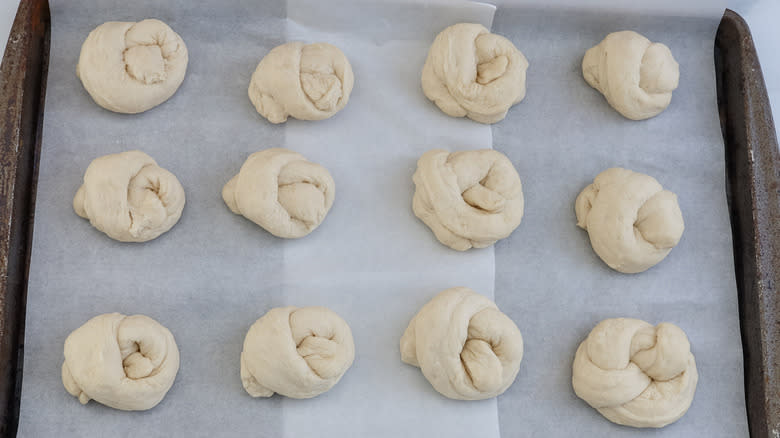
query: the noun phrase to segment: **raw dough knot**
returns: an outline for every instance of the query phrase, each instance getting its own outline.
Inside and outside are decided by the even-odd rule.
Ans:
[[[622,31],[609,34],[602,42],[587,51],[583,59],[582,66],[583,75],[588,84],[600,91],[612,107],[625,117],[634,120],[643,120],[654,116],[665,110],[671,101],[672,93],[678,86],[679,74],[679,66],[668,47],[660,43],[653,43],[643,36],[633,31]]]
[[[124,58],[128,74],[135,79],[146,84],[151,84],[163,81],[166,77],[165,64],[159,45],[138,45],[127,49],[124,53]]]
[[[684,228],[684,223],[675,193],[663,189],[655,179],[647,175],[620,168],[611,168],[599,174],[592,183],[583,190],[576,199],[575,208],[578,226],[588,231],[593,249],[605,263],[615,270],[625,273],[635,273],[645,271],[665,258],[681,238]]]
[[[75,211],[79,216],[89,219],[93,226],[115,240],[126,242],[142,242],[154,239],[174,226],[180,218],[185,202],[184,190],[176,177],[168,171],[158,166],[154,159],[140,151],[136,150],[103,156],[93,160],[85,172],[83,185],[79,188],[74,198],[73,205]]]
[[[480,24],[460,23],[444,29],[436,38],[429,51],[422,73],[422,89],[427,98],[435,102],[442,111],[453,117],[461,117],[466,116],[480,123],[496,123],[504,118],[509,108],[523,99],[526,91],[525,82],[528,62],[522,53],[507,39],[499,35],[493,34]]]
[[[457,287],[441,292],[423,307],[410,322],[400,341],[401,358],[404,362],[421,368],[424,375],[437,391],[449,398],[465,400],[476,400],[494,397],[504,392],[513,382],[518,372],[523,353],[523,339],[517,326],[488,299],[465,287]]]
[[[160,20],[148,19],[134,24],[128,29],[125,35],[126,48],[124,54],[124,58],[127,72],[135,79],[148,84],[163,82],[167,76],[167,70],[169,63],[175,63],[180,56],[183,46],[178,43],[182,40],[173,30]]]
[[[601,321],[580,345],[575,356],[572,381],[575,393],[611,421],[620,424],[637,427],[662,427],[679,419],[688,409],[693,399],[698,378],[695,362],[687,336],[678,326],[668,323],[661,323],[654,327],[646,322],[628,318],[616,318]]]
[[[86,89],[95,101],[104,108],[121,113],[139,113],[158,105],[172,96],[183,81],[188,61],[187,49],[181,37],[163,22],[155,19],[148,19],[136,23],[128,22],[107,22],[92,31],[83,44],[77,68],[77,73]]]
[[[306,44],[299,42],[290,42],[274,48],[261,60],[252,76],[248,92],[250,99],[259,113],[273,123],[286,122],[288,115],[301,120],[322,120],[332,116],[347,104],[354,82],[354,78],[351,66],[345,55],[336,47],[326,43]]]
[[[298,307],[273,308],[251,326],[246,336],[241,357],[241,378],[244,387],[252,397],[269,397],[276,393],[293,398],[311,398],[327,391],[336,384],[354,361],[354,344],[350,328],[344,320],[334,312],[324,307]]]
[[[67,391],[85,404],[91,399],[108,406],[123,410],[147,410],[157,405],[172,386],[179,367],[179,352],[174,339],[169,330],[151,318],[141,315],[127,316],[117,313],[96,316],[70,334],[65,342],[64,352],[65,360],[62,366],[62,380]]]
[[[434,233],[440,242],[454,249],[462,251],[472,248],[486,247],[507,236],[520,224],[523,215],[524,203],[520,178],[510,160],[501,153],[492,149],[454,152],[437,149],[426,152],[418,161],[418,166],[413,178],[416,188],[413,200],[413,211]]]
[[[242,166],[240,172],[225,185],[222,192],[223,199],[232,212],[244,216],[278,237],[287,238],[296,238],[305,236],[317,228],[324,219],[333,203],[335,195],[335,184],[329,172],[323,166],[307,161],[301,154],[282,148],[273,148],[251,154]]]

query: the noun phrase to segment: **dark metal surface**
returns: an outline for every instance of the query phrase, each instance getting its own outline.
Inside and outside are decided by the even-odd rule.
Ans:
[[[32,236],[36,186],[50,37],[50,14],[47,0],[22,0],[13,24],[0,71],[0,176],[0,437],[15,436],[18,424],[21,383],[27,278]]]
[[[757,55],[749,29],[744,20],[733,11],[727,10],[720,24],[715,41],[715,60],[719,109],[726,154],[726,187],[731,219],[739,308],[743,343],[747,412],[751,438],[778,438],[780,434],[780,297],[777,292],[780,285],[780,159],[770,105]]]

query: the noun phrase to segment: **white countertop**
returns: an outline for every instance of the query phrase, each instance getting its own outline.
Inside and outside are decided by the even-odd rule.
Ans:
[[[767,89],[774,114],[780,114],[780,26],[777,22],[780,18],[780,0],[734,0],[729,2],[730,7],[744,17],[750,27],[759,56]],[[15,15],[17,0],[0,0],[0,48],[4,51],[5,46],[12,22]],[[779,124],[776,120],[776,129]]]

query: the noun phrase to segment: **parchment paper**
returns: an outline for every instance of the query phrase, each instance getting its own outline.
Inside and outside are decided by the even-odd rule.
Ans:
[[[712,48],[716,19],[641,18],[506,5],[499,9],[492,30],[510,38],[529,57],[528,96],[503,122],[491,127],[445,116],[421,94],[418,75],[433,37],[445,26],[465,20],[491,25],[493,7],[476,4],[281,1],[258,4],[249,0],[215,4],[206,0],[169,2],[107,0],[54,2],[52,44],[28,303],[20,436],[465,436],[621,436],[635,433],[668,436],[746,436],[746,426],[736,294],[723,177],[723,147],[717,120]],[[572,393],[570,368],[576,346],[599,320],[616,315],[677,323],[689,334],[701,377],[692,410],[679,422],[660,431],[638,431],[610,424]],[[516,382],[498,401],[456,402],[437,395],[417,369],[401,363],[397,343],[411,316],[439,290],[465,284],[494,299],[522,330],[527,350]],[[411,212],[412,176],[418,156],[430,148],[469,149],[493,146],[512,158],[523,180],[527,214],[517,232],[493,248],[460,253],[444,248]],[[160,405],[143,413],[119,412],[93,402],[83,407],[63,389],[59,373],[65,336],[93,315],[113,311],[148,314],[175,334],[183,362],[174,386]],[[355,364],[332,390],[312,400],[253,399],[244,392],[238,374],[238,358],[247,327],[270,308],[283,305],[326,305],[344,317],[352,327],[357,353]],[[592,253],[586,233],[575,227],[573,200],[599,171],[616,164],[649,173],[678,194],[687,227],[681,243],[663,263],[643,274],[628,276],[611,271]],[[74,74],[80,46],[90,29],[107,20],[140,20],[149,16],[164,20],[186,40],[191,58],[186,79],[176,95],[160,107],[136,116],[114,114],[95,106]],[[142,148],[181,180],[188,198],[180,224],[157,240],[139,245],[113,242],[72,212],[71,200],[92,158],[132,148]],[[273,146],[286,146],[329,168],[337,184],[336,203],[320,228],[303,240],[280,240],[224,207],[219,191],[250,153]],[[347,53],[357,79],[349,106],[330,120],[272,125],[256,114],[245,93],[256,63],[275,45],[294,39],[331,42]],[[608,33],[627,27],[670,45],[681,67],[681,82],[669,110],[645,123],[624,120],[581,79],[581,54]]]

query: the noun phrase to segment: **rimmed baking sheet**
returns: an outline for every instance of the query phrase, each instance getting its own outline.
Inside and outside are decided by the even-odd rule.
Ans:
[[[28,298],[20,436],[100,436],[121,434],[238,436],[249,432],[263,436],[329,435],[429,436],[447,431],[452,436],[565,436],[572,433],[597,436],[624,436],[637,431],[608,423],[572,393],[570,368],[576,346],[599,320],[617,315],[677,323],[688,333],[699,368],[700,384],[691,411],[677,423],[655,433],[665,436],[746,436],[741,348],[730,234],[723,179],[723,147],[717,115],[712,47],[717,17],[648,16],[502,6],[494,16],[490,6],[470,4],[337,3],[324,6],[306,2],[234,2],[215,8],[205,1],[160,5],[150,0],[138,2],[101,1],[88,9],[73,1],[52,4],[52,47]],[[470,403],[447,401],[433,391],[417,369],[400,363],[397,343],[408,320],[436,291],[456,285],[471,286],[494,299],[522,330],[527,350],[516,383],[498,400]],[[172,390],[158,408],[144,413],[117,412],[92,403],[84,407],[62,389],[59,373],[65,336],[93,315],[111,311],[148,314],[172,329],[182,352],[182,367]],[[441,246],[411,212],[412,175],[417,157],[428,148],[463,149],[492,146],[512,158],[523,180],[527,214],[515,234],[490,249],[458,253]],[[242,389],[238,375],[238,356],[247,327],[271,306],[322,304],[335,309],[351,324],[357,345],[356,364],[332,391],[313,400],[251,399]],[[586,233],[575,227],[573,200],[599,171],[619,165],[652,175],[678,195],[687,227],[681,242],[664,262],[643,274],[628,276],[611,271],[592,253]],[[92,28],[108,20],[136,20],[153,16],[168,22],[187,41],[191,61],[183,86],[169,102],[136,117],[110,113],[94,105],[74,74],[81,42]],[[509,37],[529,60],[527,98],[492,128],[443,115],[420,94],[419,73],[431,40],[443,27],[457,21],[491,22],[493,31]],[[91,158],[131,148],[142,148],[180,178],[188,197],[181,223],[163,237],[141,246],[113,242],[73,213],[70,201]],[[322,227],[304,240],[282,241],[226,210],[219,192],[250,152],[277,145],[295,149],[331,169],[337,184],[337,201]],[[356,86],[348,108],[326,122],[271,125],[255,114],[245,92],[256,63],[271,48],[290,39],[325,39],[343,48],[355,70]],[[632,29],[670,46],[681,68],[680,85],[667,112],[640,123],[621,118],[581,79],[581,55],[610,31]],[[344,27],[344,16],[363,25]]]

